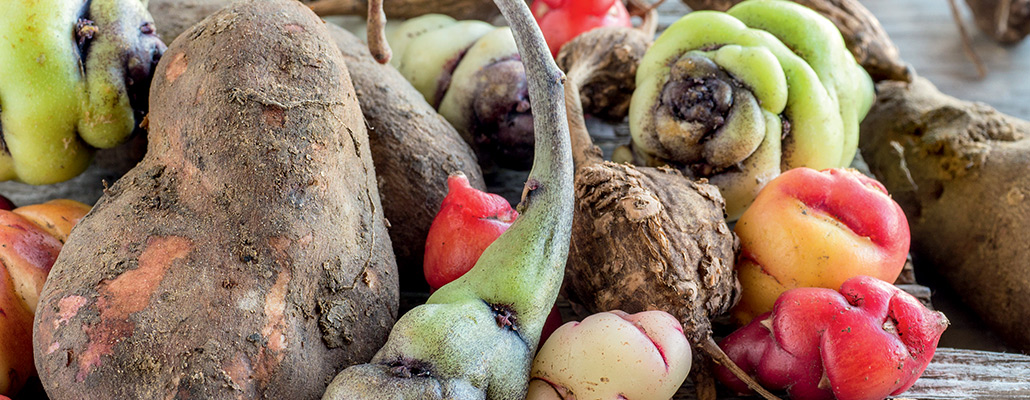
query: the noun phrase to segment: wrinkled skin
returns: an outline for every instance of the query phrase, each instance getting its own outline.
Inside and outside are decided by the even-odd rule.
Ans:
[[[783,0],[748,0],[733,7],[726,13],[711,11],[692,12],[675,22],[659,37],[641,61],[629,115],[635,162],[652,166],[673,165],[695,178],[707,178],[724,193],[729,219],[735,220],[749,205],[763,185],[784,170],[802,166],[818,169],[848,166],[857,151],[858,124],[869,109],[874,95],[871,78],[855,61],[833,23],[808,8]]]
[[[905,264],[911,241],[907,219],[902,209],[890,196],[882,184],[851,169],[832,169],[821,171],[805,168],[796,168],[782,174],[767,185],[733,228],[741,241],[741,250],[735,266],[742,289],[742,297],[731,312],[739,325],[744,325],[760,314],[771,311],[774,303],[781,293],[797,287],[837,288],[847,280],[858,275],[872,276],[887,282],[894,282]]]
[[[32,321],[44,283],[71,229],[91,209],[87,205],[71,200],[59,199],[40,204],[0,210],[0,394],[17,394],[28,377],[36,375],[32,353]]]
[[[41,0],[11,2],[0,17],[0,83],[0,129],[3,141],[0,156],[0,180],[17,180],[32,184],[48,184],[64,181],[81,173],[90,162],[94,148],[110,148],[122,143],[135,131],[147,108],[147,95],[154,68],[166,48],[155,33],[155,26],[143,3],[138,0],[75,0],[71,1]]]
[[[772,312],[764,314],[720,342],[720,346],[743,370],[756,377],[763,386],[772,390],[786,390],[791,399],[806,400],[826,399],[851,400],[876,400],[899,394],[911,387],[929,364],[941,335],[949,323],[944,314],[928,309],[912,296],[887,283],[873,277],[859,276],[846,281],[838,291],[822,288],[798,288],[786,292],[778,299]],[[730,388],[741,393],[749,392],[748,388],[725,368],[718,366],[716,376]]]

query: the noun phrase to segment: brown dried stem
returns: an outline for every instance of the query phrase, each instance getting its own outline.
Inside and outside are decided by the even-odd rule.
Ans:
[[[382,64],[388,63],[392,55],[392,52],[386,39],[385,34],[386,15],[383,9],[383,0],[370,0],[368,4],[367,29],[367,38],[369,49],[376,61]]]
[[[384,10],[388,10],[389,18],[410,18],[431,13],[445,14],[458,19],[471,19],[488,20],[498,15],[499,11],[491,0],[384,0]],[[315,13],[322,16],[329,15],[362,15],[367,11],[368,0],[317,0],[307,4]]]
[[[986,78],[986,69],[984,63],[974,49],[972,45],[970,37],[963,23],[955,0],[948,0],[949,5],[953,19],[959,31],[964,53],[974,64],[977,70],[979,80]]]

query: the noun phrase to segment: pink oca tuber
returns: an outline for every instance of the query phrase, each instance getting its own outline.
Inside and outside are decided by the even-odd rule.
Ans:
[[[836,288],[854,276],[869,275],[891,283],[898,277],[905,263],[910,241],[907,219],[899,205],[893,201],[882,184],[851,169],[831,169],[820,171],[807,168],[798,168],[787,171],[769,183],[760,193],[735,226],[735,230],[741,242],[741,251],[735,266],[743,290],[741,300],[733,309],[734,316],[740,325],[749,322],[754,316],[771,310],[778,296],[787,290],[798,287]]]
[[[949,323],[943,313],[929,310],[913,297],[890,284],[872,277],[858,276],[845,282],[838,291],[822,288],[799,288],[788,291],[778,299],[772,312],[764,314],[724,339],[720,345],[736,364],[755,377],[767,388],[786,391],[794,400],[825,399],[854,400],[879,399],[900,394],[912,386],[929,364],[941,335]],[[716,376],[730,388],[742,393],[748,392],[748,388],[722,366],[716,368]]]

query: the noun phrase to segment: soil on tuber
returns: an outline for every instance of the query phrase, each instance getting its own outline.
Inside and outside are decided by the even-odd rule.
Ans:
[[[291,0],[255,0],[235,3],[194,26],[175,41],[158,66],[151,93],[149,149],[143,161],[114,184],[70,236],[45,285],[34,326],[34,353],[41,381],[51,399],[277,398],[318,399],[332,375],[347,365],[365,361],[381,346],[396,318],[398,298],[395,264],[382,213],[364,122],[345,65],[323,22],[306,7]]]
[[[557,68],[525,4],[520,0],[498,0],[498,4],[511,25],[529,76],[529,94],[533,97],[534,131],[536,136],[535,161],[524,190],[519,217],[482,255],[470,271],[434,292],[425,304],[412,309],[398,320],[387,343],[369,363],[347,368],[336,377],[326,392],[324,399],[384,399],[388,398],[427,399],[525,399],[529,370],[545,320],[558,294],[567,257],[573,208],[572,159],[563,105],[562,74]]]
[[[841,32],[849,50],[875,81],[888,80],[910,81],[912,77],[912,68],[902,60],[896,46],[886,33],[877,19],[859,0],[794,0],[795,2],[815,10],[833,22]],[[694,10],[708,10],[725,11],[744,0],[683,0],[684,4]]]
[[[974,311],[1011,343],[1026,351],[1030,351],[1030,281],[1030,199],[1030,123],[1000,113],[985,104],[967,102],[942,94],[928,81],[918,77],[913,83],[885,82],[878,85],[878,98],[862,127],[861,151],[871,170],[903,208],[908,218],[912,235],[912,250],[917,271],[944,278]]]
[[[484,189],[485,185],[475,154],[456,130],[429,105],[417,91],[393,67],[377,64],[364,43],[348,31],[327,23],[332,39],[342,52],[368,128],[369,141],[382,203],[397,262],[401,289],[411,291],[427,291],[422,271],[424,247],[429,228],[447,192],[446,180],[451,172],[462,171],[476,189]],[[173,37],[222,6],[229,4],[230,0],[151,0],[150,8],[158,23],[170,23],[172,27],[160,31]]]
[[[604,161],[590,139],[584,123],[578,86],[612,71],[608,67],[628,58],[638,60],[648,46],[649,36],[630,32],[634,29],[607,27],[587,32],[565,45],[559,55],[567,71],[566,104],[576,169],[575,175],[576,207],[564,291],[571,302],[582,305],[590,312],[621,310],[632,313],[650,310],[664,310],[679,320],[688,339],[695,348],[695,362],[691,373],[700,399],[715,399],[715,385],[708,362],[731,363],[713,341],[710,319],[727,312],[736,301],[740,290],[733,268],[735,253],[739,244],[725,221],[725,204],[718,188],[703,181],[692,181],[674,169],[641,167]],[[635,55],[627,58],[627,50]],[[612,45],[595,46],[606,42]]]

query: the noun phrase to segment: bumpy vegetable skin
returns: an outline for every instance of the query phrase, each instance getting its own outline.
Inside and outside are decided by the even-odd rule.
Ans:
[[[67,241],[42,293],[32,339],[42,384],[51,399],[118,398],[319,398],[330,376],[346,365],[367,360],[382,343],[396,317],[398,298],[395,265],[383,219],[363,120],[345,66],[322,21],[303,5],[291,0],[256,0],[236,3],[204,20],[175,41],[158,67],[151,95],[149,147],[145,159],[112,186]]]
[[[706,178],[720,188],[726,200],[729,219],[735,219],[746,209],[763,185],[784,170],[804,166],[819,169],[848,166],[857,151],[858,125],[870,107],[873,97],[872,81],[847,50],[838,31],[830,21],[809,9],[786,0],[749,0],[732,7],[727,13],[708,11],[691,12],[669,27],[655,42],[641,62],[629,115],[634,154],[644,165],[673,165],[695,178]]]
[[[824,288],[800,288],[787,291],[777,300],[773,311],[761,316],[721,341],[720,345],[733,360],[770,389],[787,391],[792,399],[804,400],[827,399],[850,400],[876,400],[900,394],[913,385],[931,361],[941,335],[949,324],[945,314],[928,309],[912,296],[891,285],[876,278],[860,276],[846,281],[838,291]],[[722,382],[738,392],[747,393],[749,389],[722,367],[717,367],[717,375]]]
[[[103,0],[81,1],[42,0],[9,2],[0,16],[0,77],[0,129],[2,140],[0,155],[0,180],[16,180],[32,184],[48,184],[68,180],[86,169],[95,148],[110,148],[122,143],[135,131],[147,107],[147,94],[154,68],[165,48],[155,33],[155,26],[143,3],[137,0]]]
[[[927,80],[918,77],[912,84],[885,82],[878,86],[879,96],[869,117],[862,125],[862,153],[870,168],[908,215],[912,236],[912,252],[917,271],[922,275],[942,277],[973,311],[1014,346],[1030,352],[1030,284],[1027,280],[1030,253],[1030,203],[1030,174],[1026,173],[1030,160],[1030,122],[1005,115],[982,103],[964,101],[942,94]]]
[[[732,312],[739,325],[747,324],[757,315],[770,311],[781,293],[797,287],[839,288],[846,280],[859,275],[872,276],[887,282],[894,282],[904,267],[910,244],[908,221],[900,206],[892,200],[882,184],[852,169],[832,169],[821,171],[805,168],[795,168],[780,175],[766,186],[736,224],[735,231],[741,241],[741,250],[735,265],[742,289],[742,296]]]

